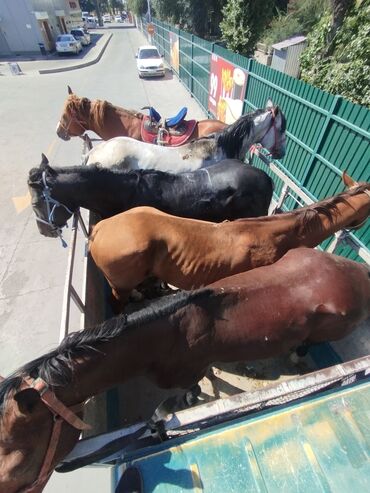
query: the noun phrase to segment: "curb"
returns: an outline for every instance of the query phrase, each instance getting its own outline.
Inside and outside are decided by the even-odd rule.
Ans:
[[[68,71],[70,71],[86,67],[94,64],[100,61],[101,58],[105,51],[105,50],[113,35],[113,33],[111,33],[108,37],[101,50],[97,57],[92,60],[75,65],[64,67],[52,69],[45,69],[39,70],[39,74],[43,75],[44,74],[58,73]]]

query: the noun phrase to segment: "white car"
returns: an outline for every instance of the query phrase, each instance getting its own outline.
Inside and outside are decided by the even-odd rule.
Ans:
[[[80,41],[75,39],[74,35],[68,34],[62,34],[57,37],[56,44],[56,50],[60,56],[64,53],[72,53],[76,54],[80,53],[82,49],[82,45]]]
[[[103,22],[106,23],[111,23],[111,18],[110,14],[104,14],[102,17]]]
[[[91,43],[91,39],[90,34],[86,29],[82,28],[75,28],[70,31],[70,32],[75,38],[76,40],[80,41],[83,46],[87,46]]]
[[[115,22],[121,23],[122,22],[123,22],[121,15],[115,15],[115,19],[114,17]]]
[[[142,77],[165,76],[165,69],[163,61],[163,56],[161,56],[156,47],[151,45],[139,47],[136,57],[137,59],[137,67],[140,79]]]

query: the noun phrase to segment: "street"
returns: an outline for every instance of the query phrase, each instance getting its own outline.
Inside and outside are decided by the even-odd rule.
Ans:
[[[28,171],[41,163],[41,152],[45,153],[52,166],[80,165],[83,142],[77,137],[65,143],[57,137],[55,131],[67,93],[68,84],[76,94],[91,99],[105,99],[124,108],[137,110],[152,103],[164,116],[172,116],[183,106],[188,106],[188,113],[191,118],[202,119],[206,116],[173,74],[168,69],[165,79],[142,80],[137,76],[135,54],[138,46],[149,43],[138,30],[128,27],[117,29],[105,29],[101,32],[106,38],[110,31],[113,35],[100,61],[94,65],[76,70],[44,75],[39,75],[38,71],[46,68],[76,63],[71,56],[59,61],[53,56],[51,60],[19,63],[24,75],[13,76],[9,75],[0,78],[0,93],[1,97],[0,118],[1,123],[0,142],[2,151],[0,157],[2,177],[0,183],[0,218],[2,226],[0,233],[0,375],[6,376],[23,364],[52,349],[58,344],[68,249],[62,248],[59,239],[44,238],[39,234],[28,193],[27,184]],[[54,474],[45,491],[51,493],[74,490],[77,483],[80,493],[99,491],[99,485],[108,487],[107,479],[108,471],[93,468],[66,475]],[[83,244],[78,252],[80,261],[74,277],[76,286],[82,285]],[[71,318],[72,330],[79,330],[79,312],[75,308]],[[68,241],[70,233],[68,229],[63,236]],[[98,488],[91,490],[92,483]],[[8,62],[2,61],[0,67]]]
[[[62,248],[59,240],[40,237],[29,201],[26,183],[29,169],[40,164],[42,151],[46,154],[51,164],[59,166],[80,164],[82,148],[82,142],[78,137],[64,143],[54,133],[67,93],[68,84],[77,95],[95,99],[104,99],[128,109],[137,109],[152,103],[163,115],[172,116],[182,106],[189,105],[189,116],[200,119],[205,117],[196,103],[174,76],[169,72],[164,80],[140,80],[136,72],[135,52],[140,44],[146,44],[147,40],[134,28],[112,29],[113,36],[100,62],[92,66],[68,72],[44,75],[33,73],[20,76],[9,76],[0,78],[0,89],[2,104],[0,109],[1,127],[0,139],[2,152],[0,159],[2,173],[0,199],[1,203],[0,262],[0,373],[6,375],[27,361],[52,348],[58,343],[59,329],[67,255],[67,250]],[[71,64],[71,57],[66,57],[65,64]]]

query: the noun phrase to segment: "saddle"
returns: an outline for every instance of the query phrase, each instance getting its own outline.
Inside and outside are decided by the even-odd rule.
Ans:
[[[176,115],[163,121],[161,115],[152,107],[145,107],[141,109],[149,109],[149,115],[144,117],[142,121],[141,132],[141,137],[144,142],[167,146],[179,146],[185,143],[189,139],[193,132],[197,123],[196,120],[186,120],[184,119],[187,113],[187,108],[183,107]]]

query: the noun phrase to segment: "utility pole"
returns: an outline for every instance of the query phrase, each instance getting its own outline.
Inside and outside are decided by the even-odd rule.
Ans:
[[[150,0],[147,0],[148,16],[148,23],[151,23],[152,19],[151,17],[151,13]]]

